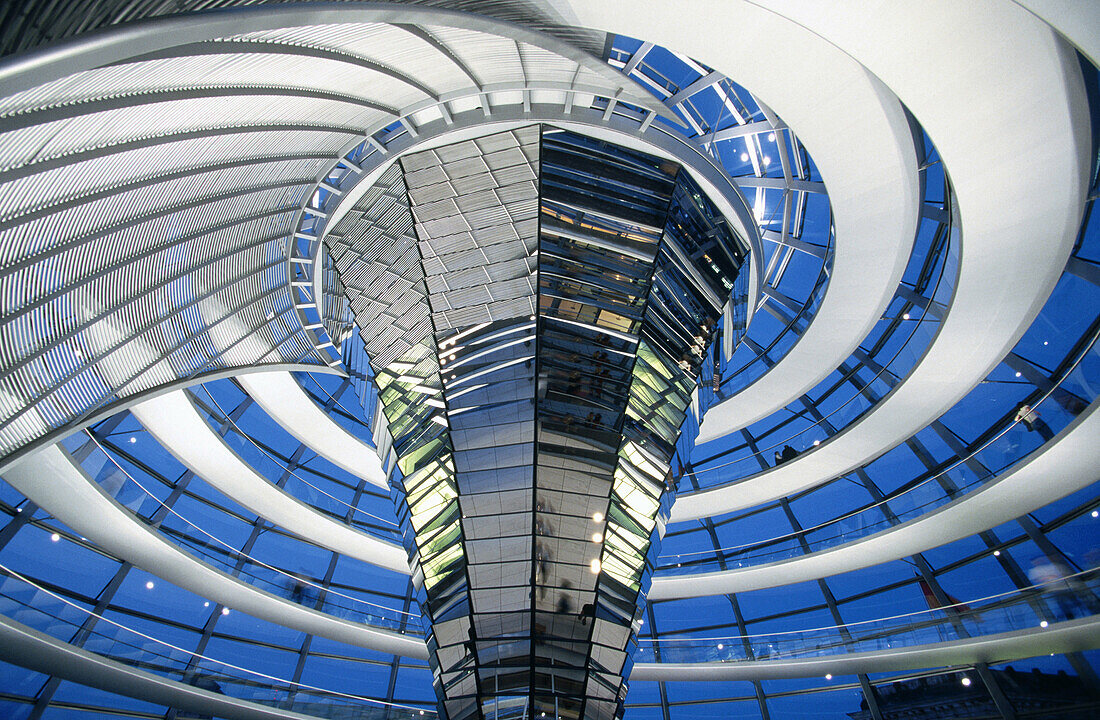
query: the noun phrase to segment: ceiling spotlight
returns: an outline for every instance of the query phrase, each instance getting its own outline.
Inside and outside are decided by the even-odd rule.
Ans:
[[[1094,518],[1100,517],[1100,511],[1095,510],[1091,512],[1091,517]]]
[[[741,152],[740,157],[741,162],[747,162],[749,158],[748,154],[746,153],[742,153]]]
[[[1000,552],[999,550],[995,550],[993,553],[993,554],[995,557],[999,557],[1001,553]]]
[[[815,447],[820,445],[820,439],[816,439],[818,440],[814,440],[813,445]]]
[[[593,542],[598,543],[603,542],[603,536],[601,532],[596,532],[591,536]]]
[[[722,643],[718,643],[717,645],[717,649],[720,651],[724,649],[724,644]]]
[[[129,439],[129,443],[134,444],[136,443],[136,438],[135,436],[131,436]]]
[[[833,677],[831,673],[830,674],[826,674],[825,679],[827,680],[831,680]]]
[[[224,616],[229,614],[230,610],[227,608],[222,607],[221,614]]]
[[[964,677],[960,680],[963,686],[968,687],[971,685],[971,679],[966,676],[962,676]]]
[[[204,603],[204,607],[209,607],[210,604],[209,601],[205,601]]]
[[[599,559],[593,559],[590,564],[590,571],[595,574],[599,574],[601,569],[601,564]]]
[[[903,317],[903,320],[909,320],[910,318],[910,314],[908,313],[904,313],[902,317]]]
[[[1040,622],[1040,626],[1041,628],[1045,628],[1048,627],[1048,621],[1044,620]]]
[[[770,165],[771,160],[770,156],[765,155],[763,158],[763,163],[765,166]]]
[[[597,511],[593,514],[592,518],[596,523],[604,521],[604,516],[602,512]]]
[[[50,537],[51,541],[54,542],[58,542],[61,536],[57,533],[53,533]]]
[[[154,588],[154,582],[150,580],[145,583],[145,585],[146,589],[151,590]]]
[[[776,138],[776,136],[774,132],[772,132],[768,134],[767,138],[769,142],[774,142]]]

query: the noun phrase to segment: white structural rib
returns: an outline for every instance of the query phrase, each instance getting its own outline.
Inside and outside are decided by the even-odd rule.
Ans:
[[[671,7],[654,0],[643,0],[629,17],[615,18],[608,8],[576,7],[582,22],[602,27],[616,19],[627,24],[621,30],[668,45],[716,68],[742,70],[737,53],[744,45],[724,42],[732,24],[764,22],[760,36],[772,43],[802,32],[818,41],[823,37],[861,63],[895,92],[934,140],[953,183],[961,219],[962,253],[954,300],[935,342],[904,383],[857,425],[799,458],[799,462],[763,482],[772,498],[794,493],[846,472],[905,439],[951,407],[998,363],[1031,323],[1062,271],[1077,233],[1086,192],[1091,148],[1086,97],[1075,55],[1051,27],[1013,2],[954,3],[943,0],[921,4],[885,3],[867,7],[835,2],[786,2],[769,11],[737,2],[694,0]],[[674,522],[745,508],[743,486],[733,493],[722,487],[680,497],[673,511]],[[812,133],[824,124],[807,117],[805,130],[771,98],[771,86],[749,87],[790,121],[816,159],[834,198],[833,183]],[[702,424],[701,440],[717,438],[739,425],[709,414]],[[802,51],[780,45],[765,59],[780,66]],[[845,243],[841,210],[835,203],[838,252]],[[820,72],[811,72],[801,82],[828,82]],[[872,186],[861,197],[868,205],[878,202]],[[936,38],[936,53],[926,53],[927,38]],[[713,20],[703,24],[687,21],[699,16]],[[785,399],[797,396],[799,386],[792,386]]]
[[[863,673],[872,667],[877,673],[982,663],[991,664],[1049,654],[1079,652],[1100,647],[1100,617],[1093,616],[1054,624],[1045,629],[1034,628],[931,644],[799,659],[732,662],[668,663],[639,663],[634,666],[631,676],[633,680],[678,681],[713,681],[760,680]],[[675,642],[669,642],[666,647],[675,647]]]
[[[919,216],[919,177],[911,131],[899,100],[877,79],[845,53],[810,32],[758,8],[740,2],[693,2],[685,4],[648,0],[623,13],[621,5],[611,2],[572,2],[581,24],[654,41],[728,74],[774,110],[800,137],[821,173],[832,208],[836,232],[834,264],[824,300],[799,342],[768,373],[733,397],[711,408],[703,419],[698,442],[713,440],[770,414],[813,387],[845,360],[876,323],[895,292],[912,247]]]
[[[375,450],[361,441],[337,423],[314,403],[289,372],[264,372],[243,375],[237,379],[245,390],[269,416],[301,442],[338,467],[374,485],[388,490],[386,474]]]
[[[834,575],[899,559],[970,536],[1016,518],[1088,486],[1097,480],[1100,466],[1100,404],[1094,404],[1056,437],[1055,441],[1025,463],[984,486],[918,518],[855,541],[788,560],[716,572],[673,576],[655,575],[649,597],[654,600],[714,595],[776,587]]]
[[[426,646],[420,639],[331,616],[289,601],[257,588],[196,559],[138,521],[87,475],[59,445],[53,445],[20,460],[11,467],[5,476],[6,481],[25,496],[74,530],[111,554],[182,588],[231,608],[279,625],[357,646],[408,657],[427,658]]]
[[[206,422],[182,390],[151,399],[132,408],[131,412],[152,435],[185,466],[223,494],[282,528],[325,548],[397,572],[409,574],[406,552],[401,546],[370,536],[320,512],[268,481],[237,455]]]
[[[100,656],[56,639],[0,614],[0,658],[23,667],[91,687],[199,714],[234,720],[316,720],[311,716],[246,701],[165,678]]]
[[[1094,3],[1071,0],[1014,0],[1020,5],[1026,8],[1053,27],[1080,50],[1095,65],[1100,66],[1100,13]]]

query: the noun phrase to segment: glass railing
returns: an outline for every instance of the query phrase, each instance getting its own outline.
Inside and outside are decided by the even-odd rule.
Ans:
[[[257,588],[336,617],[412,636],[423,636],[420,616],[371,602],[343,591],[323,587],[307,577],[275,567],[238,550],[166,505],[149,490],[145,484],[135,478],[91,434],[75,434],[62,442],[72,452],[89,441],[93,446],[81,449],[81,466],[106,492],[135,515],[135,520],[148,523],[146,519],[160,508],[166,513],[156,530],[160,536],[202,562],[233,575]]]
[[[390,703],[369,698],[316,687],[254,671],[199,654],[162,641],[97,614],[0,564],[0,613],[36,630],[66,643],[82,632],[88,634],[81,648],[99,656],[172,680],[229,697],[325,718],[350,718],[374,720],[410,720],[436,716],[434,709]]]
[[[1040,633],[1062,621],[1095,616],[1100,612],[1100,568],[1069,574],[1052,562],[1042,570],[1053,573],[1055,579],[1010,592],[932,608],[928,610],[843,625],[772,633],[728,636],[641,638],[635,662],[666,663],[735,662],[809,658],[881,650],[906,648],[1024,630]]]
[[[1100,349],[1095,332],[1086,347],[1069,367],[1059,384],[1042,395],[1040,400],[1031,404],[1036,417],[1029,430],[1023,421],[1010,421],[984,443],[945,469],[910,486],[905,486],[883,499],[810,528],[761,541],[702,551],[662,555],[658,569],[660,573],[679,574],[724,570],[783,560],[843,544],[878,533],[899,523],[917,518],[985,485],[1028,457],[1065,428],[1100,395],[1100,386],[1092,380],[1100,375]],[[950,493],[943,491],[945,485],[958,488]],[[974,467],[984,468],[980,475]]]

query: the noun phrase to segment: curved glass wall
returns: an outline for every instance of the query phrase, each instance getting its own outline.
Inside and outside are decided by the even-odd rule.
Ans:
[[[958,270],[959,244],[957,225],[951,219],[954,212],[950,189],[937,153],[925,135],[920,179],[925,204],[914,245],[897,291],[879,322],[847,359],[815,387],[777,411],[724,438],[709,443],[698,449],[685,476],[695,490],[734,483],[779,463],[784,451],[792,455],[809,450],[855,423],[887,395],[915,367],[936,336],[950,305]],[[717,398],[729,396],[724,384]]]
[[[359,648],[272,624],[219,604],[111,557],[49,516],[5,484],[0,484],[0,561],[7,575],[0,583],[4,615],[47,632],[61,640],[172,678],[186,672],[187,682],[206,671],[226,694],[323,717],[344,716],[346,704],[365,712],[379,703],[416,706],[431,714],[434,703],[427,663]],[[303,599],[327,610],[332,596],[357,594],[378,604],[416,612],[405,578],[307,544],[236,508],[221,524],[202,525],[232,528],[251,554],[271,565],[291,559],[322,570],[317,586],[303,590]],[[27,718],[49,708],[44,717],[62,717],[51,706],[68,708],[65,717],[95,717],[96,708],[133,710],[137,717],[163,717],[175,710],[62,681],[0,662],[0,708],[9,718]],[[177,509],[206,507],[204,518],[216,516],[216,503],[232,504],[183,471],[166,492],[166,503]],[[161,521],[163,536],[171,536],[172,515],[148,496],[138,507],[154,523]],[[153,443],[136,432],[128,418],[114,429],[115,439],[130,447]],[[291,598],[295,586],[284,582],[270,591]],[[405,594],[385,595],[385,587]],[[394,718],[409,715],[396,707]]]
[[[1099,266],[1088,259],[1100,237],[1099,221],[1088,208],[1077,247],[1056,288],[1030,328],[998,367],[948,412],[909,440],[842,478],[785,499],[743,512],[672,527],[666,536],[660,569],[669,572],[694,572],[770,562],[809,553],[862,538],[931,511],[981,487],[1024,460],[1074,421],[1096,398],[1100,387],[1100,352],[1095,344],[1100,327],[1100,287],[1086,279]],[[696,550],[700,533],[711,534],[710,524],[719,541],[718,550]],[[852,486],[864,488],[867,494],[861,501],[838,500],[838,495]],[[776,535],[773,528],[792,525],[780,519],[787,504],[796,527]],[[745,538],[763,534],[767,539],[745,542]],[[832,508],[845,508],[837,515]]]
[[[802,190],[791,181],[820,184],[822,180],[812,159],[796,135],[740,85],[681,54],[622,35],[614,35],[607,58],[610,64],[639,82],[673,110],[714,161],[735,181],[739,178],[774,178],[788,181],[787,188],[743,187],[762,234],[763,295],[743,342],[736,349],[732,357],[720,357],[720,384],[716,393],[706,385],[700,395],[704,407],[732,395],[755,381],[788,352],[811,322],[827,288],[833,257],[832,219],[827,194]],[[662,117],[657,122],[675,127]]]

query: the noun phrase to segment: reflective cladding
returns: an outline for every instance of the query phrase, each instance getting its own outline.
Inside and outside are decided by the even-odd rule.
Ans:
[[[692,400],[721,320],[739,338],[744,322],[746,247],[678,163],[562,130],[536,124],[407,155],[394,164],[333,229],[330,251],[361,331],[393,445],[393,488],[428,636],[430,659],[441,710],[451,720],[549,714],[562,718],[620,718],[637,628],[672,497],[673,483],[697,429]]]

